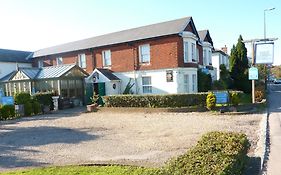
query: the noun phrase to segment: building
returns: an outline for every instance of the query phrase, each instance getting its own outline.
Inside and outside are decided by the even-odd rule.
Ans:
[[[215,67],[213,67],[212,58],[212,51],[214,50],[212,38],[211,38],[209,30],[200,30],[202,31],[198,31],[200,38],[200,40],[202,45],[203,55],[203,59],[202,66],[200,66],[200,67],[203,72],[211,75],[213,81],[216,80],[217,75],[216,74],[217,71]]]
[[[19,67],[32,67],[32,60],[29,58],[31,58],[33,53],[32,52],[24,51],[12,50],[4,49],[0,49],[0,79],[7,75],[8,74],[16,70],[18,66]]]
[[[136,94],[161,94],[188,93],[197,92],[197,69],[203,65],[204,48],[206,60],[205,63],[207,68],[212,69],[211,60],[209,56],[211,52],[212,42],[208,31],[206,37],[206,41],[200,39],[194,23],[192,17],[187,17],[181,19],[155,24],[108,34],[52,47],[44,49],[34,52],[33,58],[34,58],[33,66],[43,67],[48,66],[75,63],[90,74],[86,81],[88,85],[92,85],[95,92],[107,95],[118,94],[123,92],[129,82],[133,84],[132,92]],[[113,78],[107,78],[108,76]]]
[[[217,76],[216,80],[219,80],[220,78],[220,65],[225,65],[226,69],[229,70],[229,55],[227,53],[227,48],[226,46],[224,47],[220,50],[219,49],[215,49],[212,53],[212,57],[213,67],[216,68],[217,73],[216,71]]]

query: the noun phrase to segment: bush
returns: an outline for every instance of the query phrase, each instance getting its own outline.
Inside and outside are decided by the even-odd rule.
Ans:
[[[210,93],[207,95],[206,102],[207,109],[211,110],[215,108],[216,104],[216,98],[214,94],[215,93]]]
[[[31,115],[33,112],[32,103],[30,102],[28,102],[24,104],[24,112],[25,116],[31,116]]]
[[[197,73],[198,77],[198,91],[201,92],[208,92],[206,91],[211,90],[212,86],[212,79],[210,74],[203,73],[201,69],[198,69]]]
[[[250,146],[249,142],[245,134],[236,133],[230,132],[211,132],[202,136],[201,140],[199,140],[196,146],[190,149],[187,153],[176,158],[170,161],[165,168],[166,174],[181,175],[185,174],[192,175],[207,175],[211,174],[216,175],[220,174],[223,175],[238,175],[242,174],[246,164],[247,160],[247,152]]]
[[[31,102],[31,97],[29,93],[22,92],[20,93],[16,93],[14,97],[16,105],[17,104],[24,104],[28,102]]]
[[[256,91],[255,92],[255,100],[256,102],[260,102],[264,99],[264,95],[265,96],[263,91],[258,90]]]
[[[1,106],[0,111],[0,120],[5,120],[13,118],[15,118],[15,109],[14,105],[3,105],[5,106]]]
[[[53,103],[52,96],[55,95],[51,92],[39,92],[41,93],[36,93],[33,95],[33,99],[37,101],[41,104],[46,106],[50,106],[50,109],[53,109],[54,108]]]
[[[240,98],[238,92],[231,92],[230,95],[230,101],[232,105],[237,106],[240,102]]]
[[[102,98],[105,104],[105,106],[110,107],[150,107],[154,108],[161,107],[179,107],[194,106],[198,105],[203,106],[205,106],[205,104],[207,93],[197,93],[195,94],[185,94],[153,95],[123,95],[103,96]]]
[[[40,103],[38,101],[34,100],[33,99],[32,106],[33,108],[33,112],[35,115],[41,113],[42,112]]]

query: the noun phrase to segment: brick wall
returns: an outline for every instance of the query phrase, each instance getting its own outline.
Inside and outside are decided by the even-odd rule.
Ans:
[[[48,66],[57,65],[56,60],[57,57],[63,57],[63,64],[75,64],[78,60],[78,54],[85,53],[86,55],[87,67],[85,70],[89,73],[91,73],[95,67],[103,68],[102,51],[107,50],[111,50],[111,62],[112,66],[109,68],[113,71],[118,72],[124,72],[136,70],[147,70],[160,69],[180,67],[197,67],[197,64],[183,64],[183,41],[181,37],[177,35],[171,35],[169,36],[161,37],[139,41],[108,46],[104,47],[97,48],[84,50],[80,51],[76,51],[54,55],[44,57],[44,66]],[[143,44],[150,44],[150,64],[139,64],[139,46]],[[38,62],[38,58],[36,58],[33,65],[37,68]]]

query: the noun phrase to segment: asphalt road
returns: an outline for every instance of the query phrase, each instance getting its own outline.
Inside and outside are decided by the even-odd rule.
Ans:
[[[270,175],[280,175],[281,173],[281,121],[281,84],[270,84],[268,87],[269,92],[268,99],[269,109],[268,107],[269,113],[269,120],[270,140],[270,149],[267,166],[267,174]]]

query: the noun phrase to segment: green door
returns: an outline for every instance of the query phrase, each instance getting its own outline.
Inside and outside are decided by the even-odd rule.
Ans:
[[[93,98],[93,84],[91,83],[87,83],[86,85],[86,89],[85,100],[86,104],[91,104],[92,103],[91,98],[92,96]]]
[[[104,103],[101,97],[106,95],[105,90],[105,83],[98,83],[98,93],[100,97],[98,101],[99,106],[100,105],[104,105]]]

